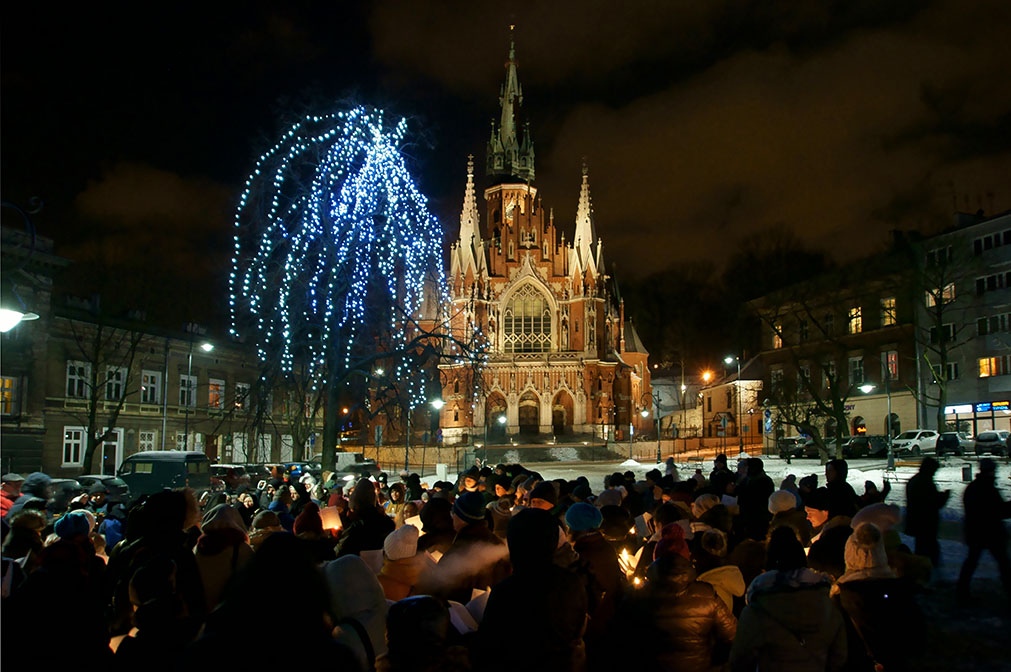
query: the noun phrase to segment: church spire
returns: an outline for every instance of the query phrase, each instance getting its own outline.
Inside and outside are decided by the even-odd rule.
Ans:
[[[468,155],[467,180],[462,210],[460,220],[460,244],[467,247],[473,243],[476,246],[480,244],[481,238],[479,223],[479,213],[476,198],[473,172],[474,170],[473,155]]]
[[[499,182],[514,180],[532,182],[534,178],[534,151],[529,124],[524,125],[522,142],[519,138],[519,127],[517,121],[517,111],[523,104],[522,88],[518,79],[513,30],[515,26],[511,26],[509,55],[506,64],[506,78],[501,88],[499,100],[501,111],[498,127],[492,121],[492,134],[487,147],[487,174]]]
[[[584,157],[582,168],[582,181],[577,209],[574,245],[581,267],[585,267],[592,257],[591,249],[596,237],[594,227],[593,215],[588,178],[588,167]]]

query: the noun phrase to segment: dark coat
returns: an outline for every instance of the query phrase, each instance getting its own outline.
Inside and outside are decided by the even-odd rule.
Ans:
[[[586,593],[579,579],[570,572],[551,563],[529,568],[511,575],[492,589],[478,634],[481,659],[488,662],[484,669],[492,671],[517,670],[518,660],[524,661],[518,667],[556,672],[575,672],[585,669],[585,650],[583,638],[587,615]]]
[[[846,659],[847,647],[846,631],[841,614],[829,597],[831,577],[805,568],[789,572],[769,571],[754,580],[748,590],[748,604],[742,612],[730,656],[730,668],[735,671],[784,672],[833,671],[841,669]]]
[[[585,567],[585,571],[591,576],[595,593],[598,589],[601,593],[590,598],[591,611],[590,633],[594,635],[603,633],[612,620],[624,586],[624,577],[619,565],[615,551],[599,532],[594,531],[575,540],[573,548],[579,557],[578,564]]]
[[[826,489],[828,493],[829,515],[829,519],[839,516],[853,517],[859,508],[859,499],[851,485],[844,480],[839,479],[826,484]]]
[[[939,525],[939,511],[947,503],[950,492],[939,492],[933,480],[933,475],[919,472],[908,481],[907,488],[906,533],[915,537],[937,537]]]
[[[1011,502],[1004,502],[995,485],[995,478],[981,473],[966,489],[964,494],[965,516],[965,536],[968,543],[977,544],[999,543],[1007,539],[1007,532],[1002,520],[1011,516]]]
[[[483,590],[495,586],[511,572],[505,541],[493,533],[486,521],[468,525],[458,531],[453,543],[440,560],[435,578],[439,586],[432,592],[444,598],[466,604],[471,598],[473,589]]]
[[[806,547],[811,545],[812,527],[804,510],[798,509],[792,509],[774,514],[770,526],[770,532],[776,528],[782,526],[788,526],[794,528],[800,536],[801,543]]]
[[[767,533],[771,515],[768,510],[768,501],[775,489],[773,482],[765,473],[750,475],[737,487],[739,511],[738,524],[743,535],[755,539],[764,539]]]
[[[379,509],[374,507],[353,513],[353,522],[343,531],[335,548],[338,557],[351,554],[358,555],[364,550],[375,550],[382,549],[385,539],[395,528],[395,522]]]
[[[879,578],[848,581],[844,580],[837,584],[838,592],[833,599],[846,618],[848,650],[846,669],[856,671],[873,670],[875,661],[888,670],[916,669],[916,665],[910,665],[911,654],[915,652],[917,639],[924,632],[922,615],[914,598],[914,587],[912,583],[899,578]]]
[[[651,580],[644,588],[631,592],[623,602],[616,623],[620,624],[611,648],[624,651],[628,645],[633,645],[637,658],[645,669],[677,670],[683,672],[705,671],[712,669],[714,648],[719,641],[726,644],[733,640],[737,625],[735,618],[710,585],[696,580],[696,573],[689,560],[675,554],[653,564],[649,571]]]

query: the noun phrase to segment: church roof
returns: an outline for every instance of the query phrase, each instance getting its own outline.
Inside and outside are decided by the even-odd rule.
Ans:
[[[631,320],[626,320],[624,329],[625,343],[625,352],[641,353],[648,355],[648,352],[642,342]]]

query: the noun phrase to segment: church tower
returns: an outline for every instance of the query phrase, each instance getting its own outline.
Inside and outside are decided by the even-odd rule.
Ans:
[[[589,170],[584,160],[572,236],[568,237],[557,228],[553,211],[544,207],[536,186],[533,144],[528,123],[518,132],[518,116],[523,100],[512,33],[504,83],[500,90],[498,123],[494,122],[487,146],[483,226],[479,209],[472,156],[468,159],[459,237],[450,249],[450,294],[448,312],[454,334],[465,341],[478,336],[487,344],[487,357],[480,368],[464,364],[440,365],[444,403],[439,419],[446,444],[503,440],[508,436],[521,443],[594,435],[617,438],[650,423],[638,413],[650,405],[647,354],[624,320],[623,307],[612,279],[605,273],[601,242],[597,236],[590,191]]]

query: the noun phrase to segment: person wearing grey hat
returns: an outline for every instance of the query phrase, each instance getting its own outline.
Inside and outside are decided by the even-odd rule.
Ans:
[[[5,519],[9,510],[20,495],[21,486],[24,481],[24,477],[19,474],[13,473],[9,473],[2,476],[2,489],[0,489],[0,515]]]

